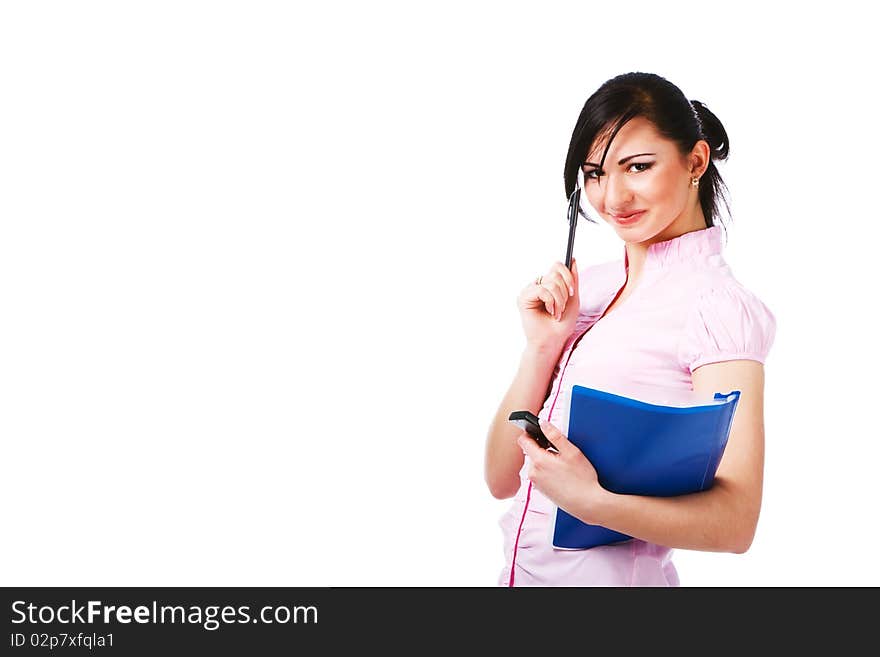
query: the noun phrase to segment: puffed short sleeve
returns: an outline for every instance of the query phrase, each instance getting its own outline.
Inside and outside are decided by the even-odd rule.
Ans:
[[[728,360],[745,359],[754,360],[764,363],[775,338],[776,320],[769,308],[753,293],[733,278],[710,287],[702,293],[686,319],[678,354],[681,366],[691,372],[701,365]]]

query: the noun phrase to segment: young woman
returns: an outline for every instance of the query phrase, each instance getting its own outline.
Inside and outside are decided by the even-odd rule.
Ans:
[[[503,586],[679,586],[679,577],[670,557],[675,549],[744,553],[753,540],[761,506],[764,451],[764,363],[775,336],[776,320],[766,305],[736,279],[722,256],[721,229],[715,222],[724,185],[714,162],[728,157],[728,137],[718,118],[699,101],[690,102],[676,86],[658,75],[637,72],[620,75],[605,82],[585,103],[573,132],[563,175],[568,198],[580,183],[583,197],[624,242],[623,259],[579,268],[573,259],[571,271],[558,261],[521,291],[517,301],[527,342],[515,377],[489,428],[485,456],[485,480],[493,497],[515,499],[501,519],[506,562],[498,581]],[[616,494],[602,488],[590,460],[566,439],[570,393],[574,383],[646,400],[656,391],[686,394],[741,391],[724,455],[710,490],[672,498]],[[584,521],[631,535],[630,540],[583,550],[559,550],[550,545],[549,530],[555,505]],[[511,411],[523,409],[534,412],[559,453],[543,450],[507,419]]]

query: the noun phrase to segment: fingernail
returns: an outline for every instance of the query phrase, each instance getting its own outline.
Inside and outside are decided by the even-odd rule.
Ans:
[[[570,297],[574,295],[574,290],[573,286],[569,286]]]

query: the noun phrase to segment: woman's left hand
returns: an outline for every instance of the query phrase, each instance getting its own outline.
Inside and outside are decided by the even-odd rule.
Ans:
[[[559,507],[582,519],[588,514],[595,500],[605,492],[598,480],[597,472],[592,464],[578,447],[573,444],[552,424],[540,418],[539,423],[544,434],[557,449],[558,453],[542,448],[524,432],[518,436],[517,441],[522,450],[531,459],[531,465],[528,475],[529,480],[547,497]]]

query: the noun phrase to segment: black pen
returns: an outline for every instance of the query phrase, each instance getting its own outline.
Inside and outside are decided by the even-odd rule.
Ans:
[[[577,225],[580,193],[580,186],[576,186],[569,199],[568,214],[569,229],[567,249],[565,259],[565,265],[570,271],[575,237],[575,233]]]

